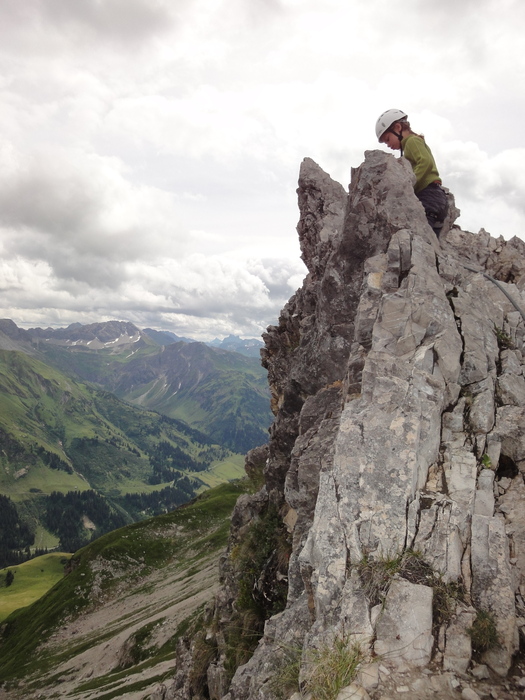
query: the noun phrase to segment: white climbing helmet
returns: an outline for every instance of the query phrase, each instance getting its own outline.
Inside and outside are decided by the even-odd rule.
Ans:
[[[380,142],[384,134],[395,122],[405,120],[407,119],[407,114],[400,110],[396,109],[389,109],[381,114],[376,123],[376,136]]]

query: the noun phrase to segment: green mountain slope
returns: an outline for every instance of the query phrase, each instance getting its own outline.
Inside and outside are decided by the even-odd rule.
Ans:
[[[28,606],[40,598],[54,585],[64,577],[64,568],[71,555],[59,552],[53,552],[38,557],[11,568],[0,569],[0,588],[3,588],[0,595],[0,623],[14,611],[20,608]],[[6,577],[11,571],[12,583],[6,588]]]
[[[34,533],[40,528],[57,536],[65,543],[65,531],[77,538],[66,542],[69,547],[83,542],[92,535],[185,502],[200,489],[242,475],[242,459],[183,422],[123,403],[110,393],[96,390],[21,352],[0,350],[0,493],[11,498],[23,522],[29,523]],[[50,498],[54,491],[71,496],[51,503]],[[0,527],[0,554],[5,548]],[[41,546],[50,545],[45,536]]]
[[[75,378],[94,383],[128,401],[184,421],[208,435],[216,442],[238,453],[243,453],[267,441],[267,432],[272,420],[266,374],[258,357],[251,357],[231,351],[240,341],[244,353],[246,341],[231,337],[222,343],[228,350],[212,347],[203,343],[182,341],[171,335],[150,330],[142,331],[129,322],[115,321],[85,325],[75,324],[59,329],[20,329],[9,319],[0,320],[0,347],[19,349],[40,359]]]
[[[266,373],[258,359],[196,343],[177,342],[166,346],[153,345],[149,337],[145,343],[131,347],[122,345],[119,353],[116,346],[95,350],[79,345],[68,346],[53,344],[39,345],[39,350],[45,353],[46,361],[81,379],[94,383],[116,394],[121,399],[183,421],[203,432],[215,441],[238,453],[245,453],[250,449],[266,442],[268,438],[267,431],[272,421]]]
[[[115,374],[111,387],[120,398],[153,409],[171,417],[181,419],[209,435],[215,440],[237,451],[244,452],[267,441],[267,431],[272,419],[270,408],[266,374],[257,360],[232,352],[210,348],[202,343],[187,344],[182,342],[167,346],[156,356],[138,357],[131,360]]]
[[[154,690],[160,682],[174,674],[176,642],[192,627],[197,628],[199,613],[211,598],[218,585],[217,561],[226,544],[231,513],[237,498],[245,488],[242,484],[225,484],[207,492],[193,502],[170,513],[108,533],[75,554],[69,567],[69,573],[44,596],[31,606],[12,613],[5,622],[0,635],[0,679],[11,698],[48,697],[58,690],[62,698],[80,697],[84,699],[129,697],[129,693],[140,690],[143,696]],[[86,665],[93,672],[88,678],[85,674]]]

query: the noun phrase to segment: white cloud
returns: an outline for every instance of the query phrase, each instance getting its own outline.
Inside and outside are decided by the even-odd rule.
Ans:
[[[24,326],[84,322],[116,317],[197,337],[261,332],[300,283],[304,273],[295,228],[298,217],[295,190],[300,161],[309,155],[346,187],[365,150],[375,148],[374,123],[381,110],[396,106],[408,112],[414,127],[424,132],[437,160],[445,184],[454,192],[464,228],[476,231],[483,226],[497,236],[525,235],[523,156],[521,114],[525,99],[515,87],[523,82],[525,61],[521,48],[525,19],[525,5],[517,0],[404,1],[400,18],[387,0],[196,0],[5,0],[0,5],[3,39],[0,48],[0,229],[2,313]]]
[[[133,185],[126,177],[125,167],[119,160],[77,150],[45,147],[24,154],[7,144],[0,151],[4,166],[0,171],[0,223],[7,231],[4,246],[7,253],[52,257],[54,265],[59,265],[61,258],[69,252],[76,256],[99,257],[112,260],[124,260],[138,256],[155,257],[161,253],[161,245],[170,252],[183,244],[183,237],[174,240],[168,236],[177,223],[172,194],[146,186]]]
[[[17,47],[25,54],[39,55],[60,53],[67,49],[78,51],[92,48],[93,41],[111,44],[115,42],[120,50],[127,44],[136,50],[137,45],[169,29],[175,22],[176,15],[171,9],[171,4],[166,0],[85,0],[25,0],[22,4],[16,0],[3,0],[0,6],[0,19],[4,28],[3,41],[4,47]],[[183,8],[184,0],[178,0],[179,9]]]

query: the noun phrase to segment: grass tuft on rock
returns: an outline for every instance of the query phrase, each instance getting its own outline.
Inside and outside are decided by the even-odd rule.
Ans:
[[[326,644],[318,649],[310,650],[307,655],[304,673],[304,680],[302,684],[304,692],[317,700],[335,700],[342,689],[351,684],[356,677],[359,665],[363,659],[363,653],[360,645],[356,643],[350,643],[347,637],[343,635],[334,639],[331,644]]]
[[[276,670],[269,684],[271,690],[278,700],[286,700],[295,693],[299,691],[299,683],[301,667],[302,647],[298,646],[286,646],[280,645],[276,657]]]
[[[371,606],[383,604],[394,576],[398,576],[412,583],[427,586],[433,589],[433,628],[435,635],[440,626],[449,622],[455,611],[457,602],[464,599],[465,593],[464,587],[461,582],[445,582],[440,574],[434,571],[419,552],[412,550],[407,551],[394,557],[373,560],[366,557],[358,564],[357,569],[366,595]]]
[[[497,631],[496,624],[494,617],[489,611],[481,609],[477,611],[477,614],[471,627],[467,631],[471,638],[472,646],[474,652],[479,654],[499,646],[499,639]]]

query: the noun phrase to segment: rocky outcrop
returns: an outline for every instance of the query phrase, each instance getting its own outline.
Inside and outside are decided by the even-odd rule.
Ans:
[[[292,649],[299,650],[302,686],[311,654],[339,640],[359,644],[364,658],[349,696],[379,698],[472,697],[506,678],[519,650],[519,636],[525,622],[525,424],[524,331],[525,243],[466,232],[453,225],[458,213],[450,196],[450,218],[437,240],[413,191],[413,176],[408,162],[373,150],[353,173],[348,194],[309,158],[301,166],[298,195],[301,214],[298,231],[308,276],[264,337],[263,365],[267,366],[275,419],[264,457],[265,486],[256,494],[237,503],[230,550],[223,563],[223,587],[214,612],[216,653],[213,663],[214,687],[222,689],[210,699],[251,700],[293,696],[274,684]],[[277,509],[291,539],[286,575],[288,590],[285,608],[267,619],[263,634],[251,658],[228,678],[224,637],[221,632],[239,606],[239,577],[231,558],[244,533],[271,506]],[[478,636],[483,621],[485,637]]]

